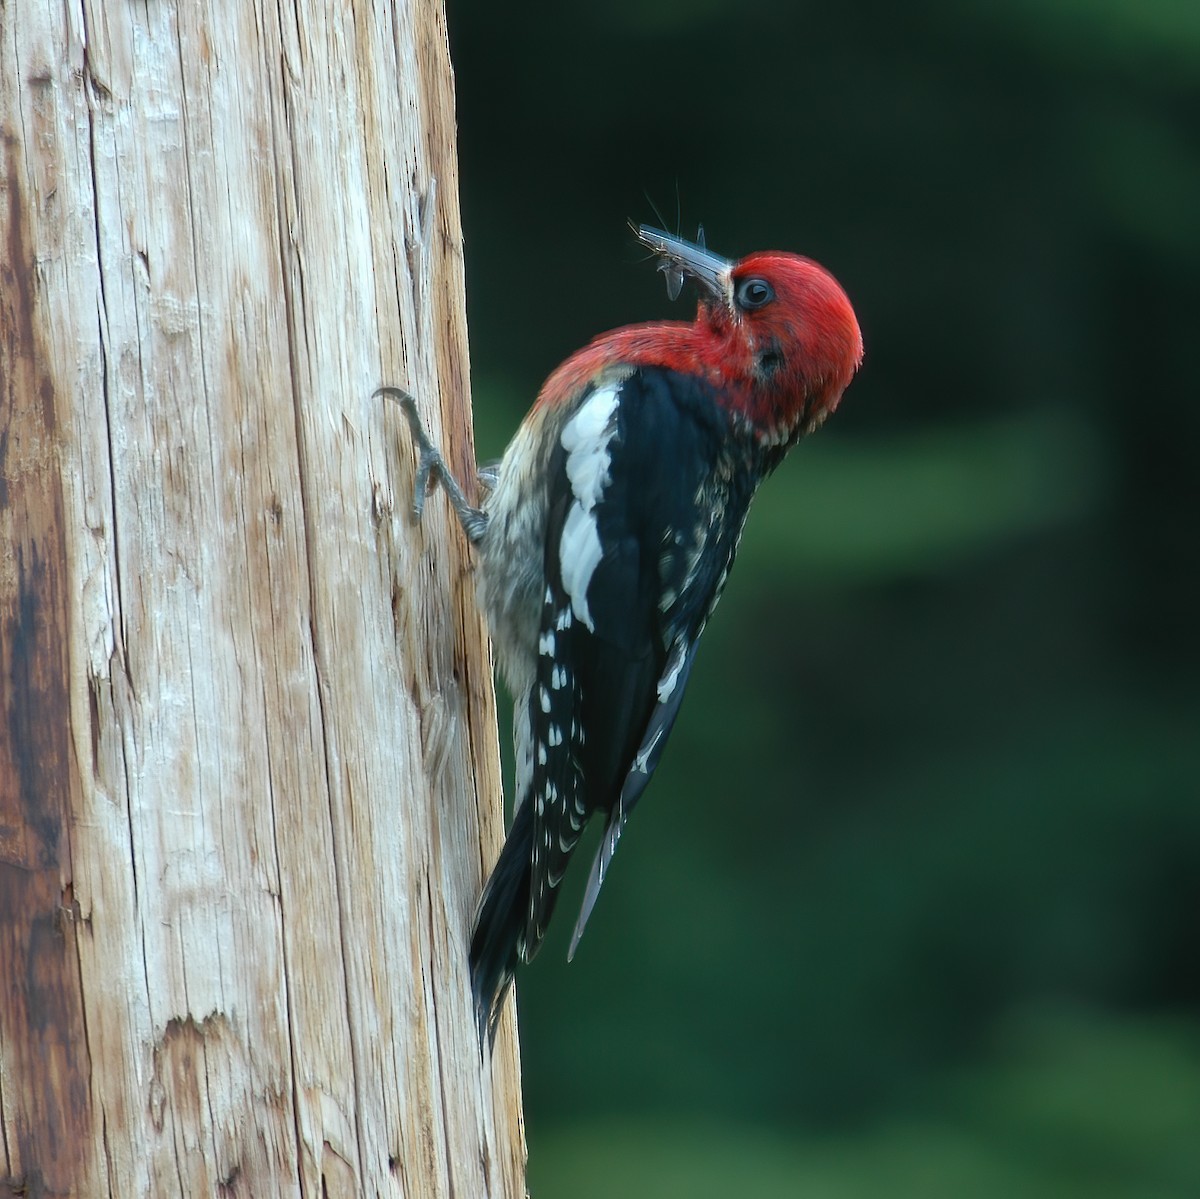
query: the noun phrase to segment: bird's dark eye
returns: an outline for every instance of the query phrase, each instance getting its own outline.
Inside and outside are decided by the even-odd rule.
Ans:
[[[770,303],[776,297],[773,288],[766,280],[759,277],[751,277],[738,282],[735,294],[735,301],[742,310],[749,311],[761,308]]]

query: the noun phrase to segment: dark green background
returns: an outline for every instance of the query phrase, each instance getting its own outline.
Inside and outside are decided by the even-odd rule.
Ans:
[[[550,367],[600,330],[691,309],[672,305],[624,222],[703,223],[718,253],[785,247],[819,258],[843,281],[860,315],[868,356],[839,413],[764,487],[662,768],[630,826],[575,964],[564,964],[579,878],[540,958],[519,979],[533,1199],[602,1196],[1200,1196],[1200,815],[1196,463],[1200,426],[1200,5],[1191,0],[1069,0],[815,4],[719,0],[510,5],[452,0],[478,448],[496,458]]]

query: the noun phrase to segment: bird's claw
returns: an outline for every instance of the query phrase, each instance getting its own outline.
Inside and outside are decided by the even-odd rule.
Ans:
[[[414,516],[418,522],[422,519],[426,497],[440,481],[447,493],[469,540],[475,545],[481,540],[487,528],[488,518],[485,513],[469,504],[457,482],[450,473],[441,454],[428,437],[418,413],[415,398],[408,392],[398,387],[385,385],[378,388],[373,395],[391,398],[397,402],[406,416],[418,454],[413,503]]]
[[[442,473],[441,455],[429,440],[417,410],[415,398],[408,392],[398,387],[384,385],[378,388],[373,395],[390,398],[396,401],[406,416],[412,436],[418,451],[418,459],[414,486],[413,513],[418,522],[422,519],[426,497],[433,489]]]
[[[441,456],[429,446],[419,445],[419,454],[414,485],[413,508],[414,515],[419,522],[422,517],[426,499],[436,485],[441,474]]]

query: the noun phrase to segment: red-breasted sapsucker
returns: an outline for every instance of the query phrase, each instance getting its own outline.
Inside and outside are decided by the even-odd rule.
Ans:
[[[402,401],[420,449],[416,506],[419,515],[430,479],[441,480],[478,554],[478,592],[503,676],[514,698],[517,784],[513,825],[479,902],[470,945],[472,988],[481,1041],[493,1034],[518,963],[531,961],[543,939],[564,873],[588,819],[599,812],[606,823],[570,948],[573,956],[624,826],[654,771],[678,713],[701,633],[722,592],[754,492],[798,440],[817,428],[836,407],[863,356],[855,314],[841,286],[816,262],[789,253],[759,252],[733,262],[667,233],[643,227],[636,234],[658,257],[674,298],[685,275],[697,284],[701,299],[695,321],[648,323],[607,332],[552,372],[493,475],[480,476],[489,490],[481,508],[472,508],[423,432],[412,399],[397,389],[381,389]]]

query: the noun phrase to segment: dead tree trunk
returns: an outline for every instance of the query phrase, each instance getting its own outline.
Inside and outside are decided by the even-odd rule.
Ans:
[[[502,833],[492,683],[463,540],[436,502],[418,530],[408,516],[414,462],[400,411],[370,397],[380,381],[409,385],[464,477],[472,460],[451,74],[441,0],[364,4],[149,4],[125,0],[0,3],[0,1192],[34,1196],[521,1196],[524,1161],[515,1037],[506,1023],[490,1064],[476,1047],[464,958],[471,910]]]

